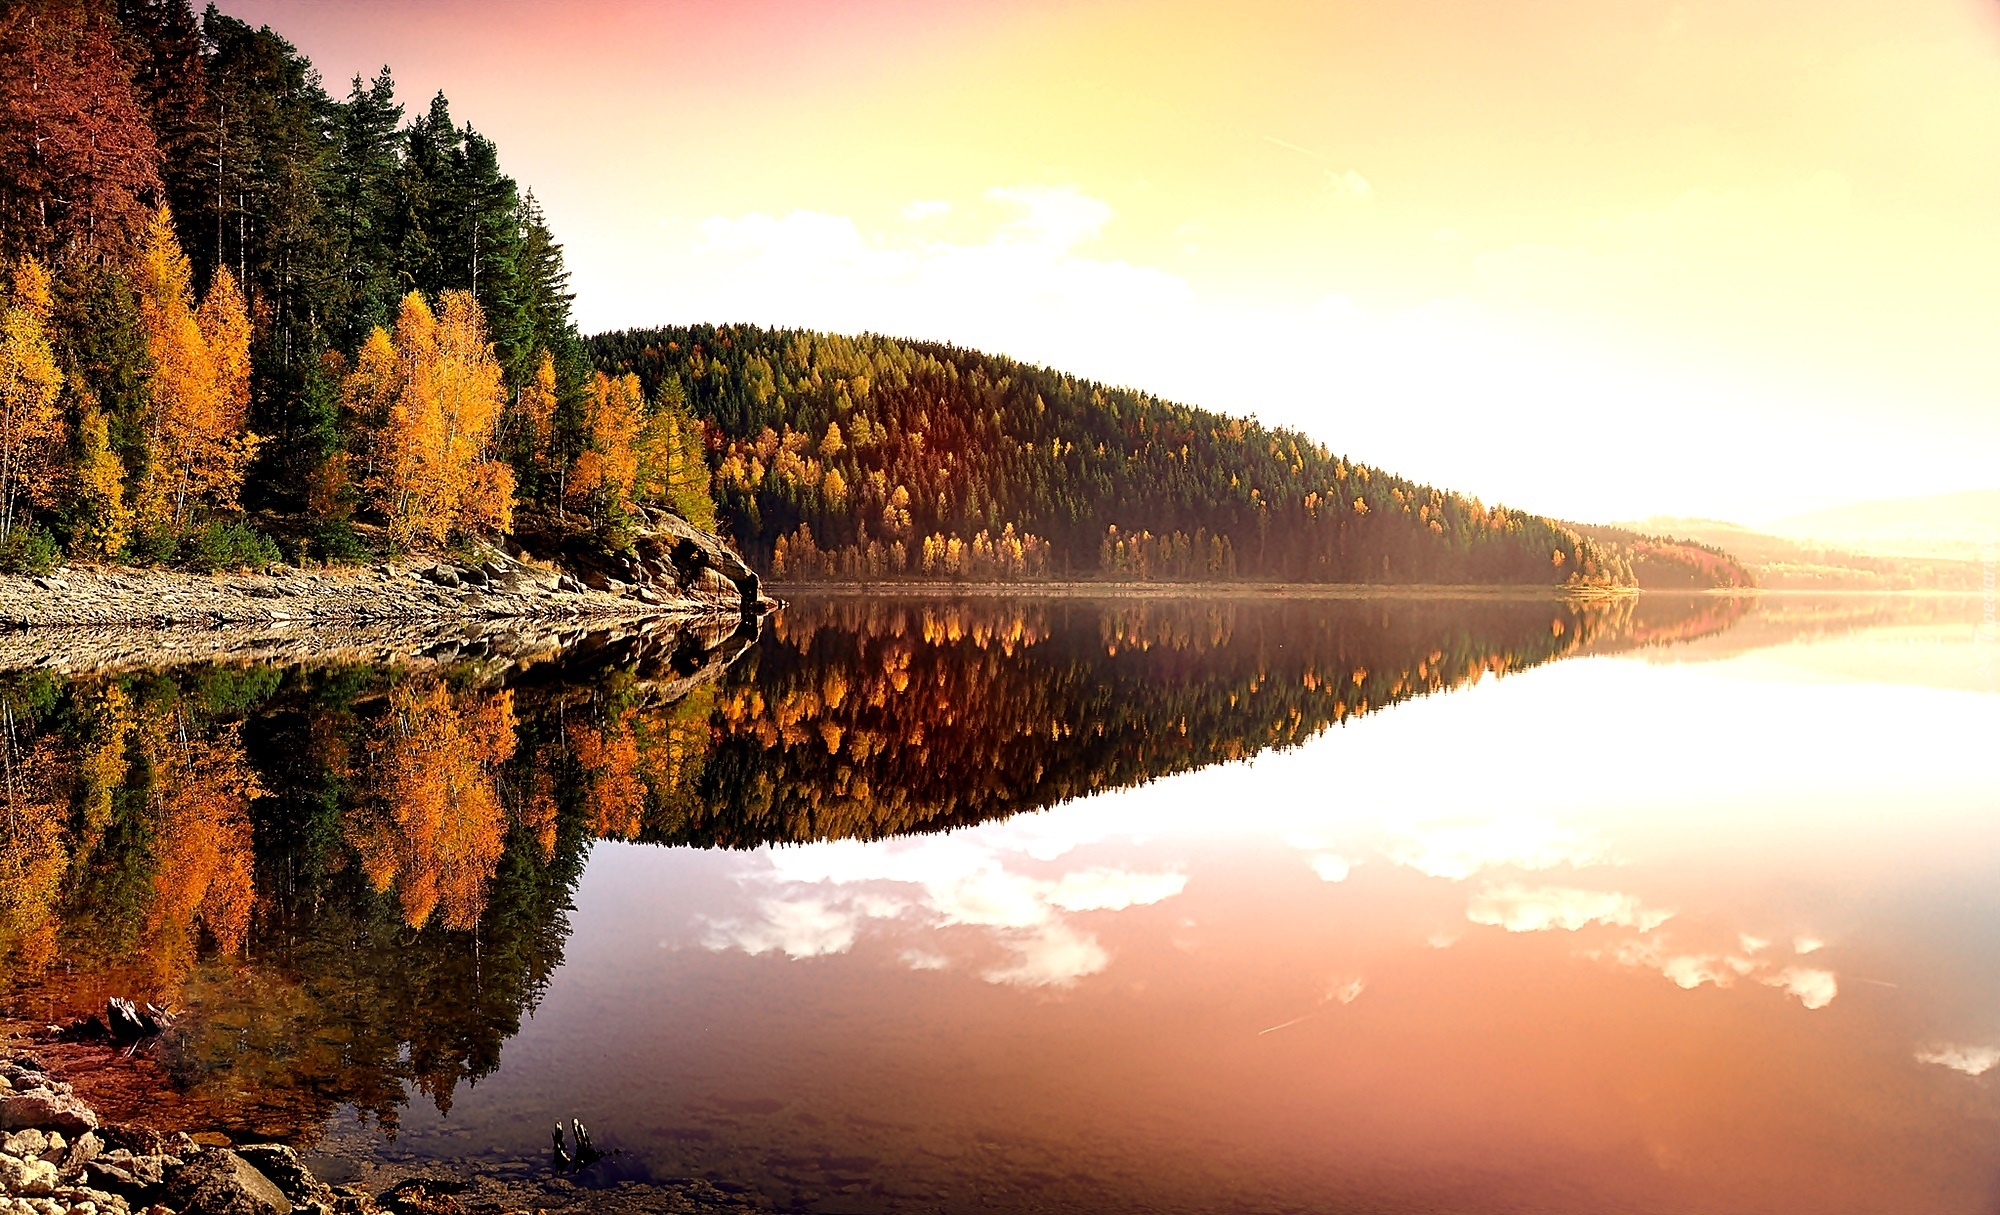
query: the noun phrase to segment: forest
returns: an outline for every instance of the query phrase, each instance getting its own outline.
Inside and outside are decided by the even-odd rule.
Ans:
[[[1685,553],[1670,539],[1637,549],[1619,537],[1597,540],[1576,527],[1401,478],[1340,455],[1307,436],[943,344],[730,325],[602,333],[587,343],[600,372],[638,376],[642,390],[689,412],[707,426],[713,494],[730,539],[778,582],[937,579],[1016,581],[1079,577],[1123,581],[1249,581],[1610,586],[1654,583],[1634,567],[1667,572],[1658,585],[1746,585],[1740,565]]]
[[[621,544],[638,502],[663,505],[711,525],[701,427],[591,367],[574,323],[562,252],[533,196],[502,172],[494,143],[454,116],[441,93],[408,118],[387,68],[332,97],[309,61],[279,35],[182,0],[42,0],[0,6],[0,500],[0,570],[42,570],[59,560],[220,567],[359,558],[507,532],[517,511],[552,511]]]
[[[387,67],[336,96],[285,38],[185,0],[39,0],[0,8],[0,573],[42,571],[63,560],[214,569],[371,559],[510,533],[518,516],[551,517],[610,552],[628,548],[643,504],[723,532],[776,581],[1250,581],[1601,587],[1746,585],[1749,576],[1729,557],[1661,540],[1598,533],[1391,475],[1300,434],[944,344],[729,326],[579,334],[562,249],[534,196],[504,172],[494,142],[454,116],[444,95],[408,110]]]

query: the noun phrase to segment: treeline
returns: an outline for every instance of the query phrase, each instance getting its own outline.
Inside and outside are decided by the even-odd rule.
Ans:
[[[644,391],[681,404],[708,426],[713,492],[731,537],[751,559],[782,579],[1107,577],[1117,579],[1624,586],[1635,580],[1625,556],[1557,522],[1416,483],[1349,460],[1306,436],[948,345],[733,326],[698,326],[602,334],[588,343],[600,371],[638,375]]]
[[[276,33],[179,0],[39,0],[0,8],[0,253],[7,265],[0,335],[0,567],[35,568],[56,559],[252,564],[284,557],[334,558],[507,530],[517,508],[577,513],[616,545],[637,501],[661,503],[703,524],[712,519],[700,427],[670,404],[642,398],[635,382],[597,375],[574,325],[562,252],[533,197],[502,172],[494,143],[453,117],[442,94],[407,122],[387,68],[334,99],[308,60]]]

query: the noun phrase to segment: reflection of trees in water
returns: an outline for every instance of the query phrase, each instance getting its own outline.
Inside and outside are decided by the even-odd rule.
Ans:
[[[841,599],[790,608],[721,680],[679,649],[664,664],[568,658],[520,667],[228,667],[69,679],[17,675],[2,682],[6,835],[0,842],[0,958],[12,1011],[52,1020],[127,994],[195,1010],[162,1058],[208,1118],[270,1134],[307,1137],[343,1102],[392,1126],[410,1088],[447,1108],[459,1082],[487,1074],[560,963],[570,897],[593,838],[720,846],[885,835],[973,823],[1296,744],[1354,715],[1558,657],[1723,628],[1739,608],[1717,599],[1642,614],[1627,600],[1602,603],[1386,601],[892,604]]]

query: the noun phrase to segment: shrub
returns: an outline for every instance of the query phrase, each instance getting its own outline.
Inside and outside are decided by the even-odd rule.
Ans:
[[[136,529],[127,539],[122,556],[128,563],[145,566],[155,566],[172,562],[179,548],[179,536],[167,525]]]
[[[181,545],[181,561],[187,568],[200,572],[246,567],[259,570],[282,563],[283,555],[274,540],[242,522],[211,522],[199,530],[187,535]]]
[[[51,534],[39,524],[16,528],[4,542],[0,542],[0,572],[12,574],[44,574],[54,568],[61,556],[61,548]]]

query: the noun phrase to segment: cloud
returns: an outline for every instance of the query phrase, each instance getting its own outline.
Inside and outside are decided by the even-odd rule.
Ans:
[[[1801,955],[1811,954],[1825,947],[1825,942],[1817,937],[1809,936],[1798,936],[1794,942],[1794,951]]]
[[[1967,1046],[1942,1044],[1916,1052],[1914,1057],[1918,1062],[1938,1065],[1976,1077],[2000,1064],[2000,1048],[1988,1046]]]
[[[1064,250],[1097,237],[1116,213],[1109,203],[1083,193],[1071,187],[1031,185],[993,188],[985,192],[989,200],[1018,207],[1023,214],[1003,227],[1003,233],[1057,250]]]
[[[1069,986],[1081,978],[1102,971],[1110,957],[1094,937],[1057,920],[1026,936],[1003,939],[1003,944],[1015,955],[1010,962],[984,970],[982,977],[992,983],[1019,986]]]
[[[1600,840],[1537,818],[1518,817],[1432,823],[1405,830],[1405,838],[1388,849],[1389,859],[1430,876],[1462,881],[1488,868],[1509,867],[1531,870],[1544,870],[1566,865],[1577,868],[1608,863],[1608,847]]]
[[[1729,953],[1670,952],[1661,935],[1645,939],[1629,939],[1618,943],[1608,951],[1589,951],[1585,956],[1604,957],[1623,967],[1656,971],[1681,988],[1691,990],[1707,983],[1722,989],[1732,987],[1738,978],[1754,977],[1758,983],[1783,989],[1811,1011],[1826,1007],[1838,994],[1837,976],[1831,971],[1795,966],[1773,971],[1768,961]]]
[[[1330,190],[1339,197],[1358,200],[1366,200],[1373,195],[1373,186],[1363,175],[1352,169],[1344,170],[1328,170],[1327,179]]]
[[[1800,1000],[1806,1009],[1822,1009],[1836,997],[1838,988],[1835,973],[1825,970],[1794,966],[1758,979],[1762,983],[1783,989]]]
[[[919,199],[911,201],[902,208],[901,213],[904,218],[915,221],[919,221],[944,215],[950,213],[953,209],[950,202],[942,200]]]
[[[1323,853],[1312,857],[1310,862],[1312,870],[1321,880],[1332,883],[1342,882],[1350,873],[1354,863],[1342,856],[1330,853]]]
[[[1044,878],[1012,867],[1036,842],[1033,836],[963,834],[873,843],[841,841],[772,850],[764,854],[768,867],[748,874],[744,881],[778,891],[758,901],[756,918],[715,922],[703,941],[711,948],[740,948],[751,953],[778,951],[799,959],[850,950],[867,920],[899,919],[933,929],[964,926],[981,930],[1011,958],[981,973],[990,982],[1024,986],[1063,986],[1104,969],[1110,957],[1095,937],[1068,921],[1068,914],[1117,911],[1157,903],[1183,893],[1188,879],[1184,873],[1094,866]],[[912,969],[943,969],[952,963],[935,948],[911,946],[899,954]]]
[[[1178,872],[1138,873],[1122,869],[1094,869],[1083,872],[1064,874],[1047,898],[1052,905],[1070,911],[1118,910],[1137,905],[1149,905],[1181,893],[1187,884],[1186,875]]]
[[[734,947],[753,955],[776,951],[797,959],[844,953],[853,946],[860,922],[876,914],[893,915],[898,908],[881,900],[830,900],[815,898],[770,898],[759,901],[760,918],[749,921],[719,921],[711,924],[703,943],[716,951]]]
[[[1557,928],[1575,931],[1592,924],[1632,927],[1646,933],[1672,917],[1672,910],[1644,907],[1636,896],[1614,892],[1592,891],[1567,887],[1528,888],[1515,883],[1483,889],[1472,896],[1465,915],[1473,923],[1503,927],[1510,932],[1542,931]]]

